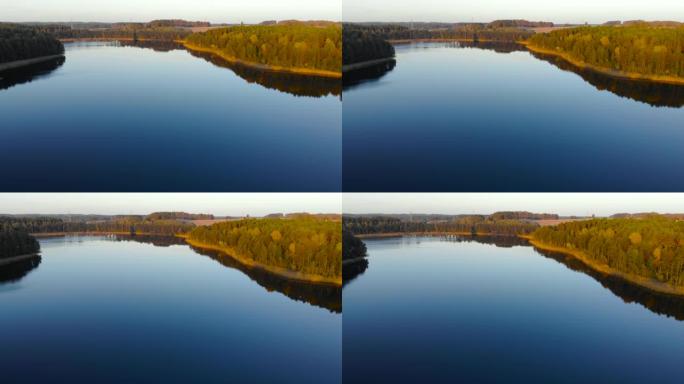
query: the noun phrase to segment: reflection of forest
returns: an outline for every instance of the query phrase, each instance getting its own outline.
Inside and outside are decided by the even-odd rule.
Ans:
[[[0,266],[0,285],[4,284],[17,282],[23,278],[39,266],[42,260],[41,256],[37,255],[34,257],[15,262],[6,265]]]
[[[615,295],[619,297],[626,303],[637,303],[648,309],[652,312],[674,318],[681,321],[684,320],[684,297],[677,296],[659,293],[628,282],[623,279],[596,271],[574,257],[563,253],[553,252],[537,249],[535,249],[537,253],[554,260],[564,265],[568,268],[574,271],[581,272],[592,277]]]
[[[224,266],[241,271],[252,280],[270,292],[277,291],[294,300],[308,303],[315,306],[324,308],[336,313],[341,313],[342,308],[341,295],[341,288],[337,286],[320,284],[312,284],[286,279],[258,268],[247,267],[226,254],[221,252],[191,247],[190,248],[197,253],[211,258]],[[167,247],[173,245],[188,245],[183,238],[171,236],[151,236],[143,235],[129,236],[117,235],[115,241],[131,241],[153,245],[159,247]]]
[[[361,275],[367,270],[369,263],[366,257],[362,259],[356,260],[352,262],[344,263],[343,266],[343,287],[349,283]]]
[[[364,83],[380,80],[384,76],[395,68],[396,64],[396,60],[391,60],[383,63],[343,73],[343,86],[345,90],[352,88],[357,85]]]
[[[135,41],[129,40],[122,40],[119,42],[121,46],[143,48],[147,49],[151,49],[157,52],[167,52],[175,50],[183,50],[184,46],[180,43],[173,41],[144,40]]]
[[[341,85],[339,79],[328,78],[312,76],[307,76],[291,73],[267,71],[243,65],[231,63],[214,54],[203,52],[188,50],[190,54],[196,57],[201,58],[219,67],[225,68],[229,69],[249,83],[256,83],[266,88],[273,89],[297,96],[320,97],[331,95],[339,96],[341,93]]]
[[[562,70],[572,72],[578,75],[587,82],[599,90],[606,90],[616,95],[651,105],[657,107],[670,107],[679,108],[684,106],[684,86],[671,84],[657,83],[648,81],[623,79],[605,75],[592,70],[579,68],[556,56],[530,52],[536,58],[550,63]]]
[[[64,64],[66,58],[60,57],[55,59],[32,65],[2,72],[0,72],[0,90],[7,89],[19,84],[28,83],[40,78],[49,74]]]
[[[342,309],[342,304],[341,287],[332,285],[318,284],[313,284],[286,279],[263,270],[259,268],[252,268],[245,266],[226,254],[218,251],[208,250],[190,246],[196,253],[207,256],[227,267],[239,270],[246,275],[252,280],[270,292],[275,291],[280,292],[291,299],[308,303],[314,306],[321,307],[336,313],[341,313]]]

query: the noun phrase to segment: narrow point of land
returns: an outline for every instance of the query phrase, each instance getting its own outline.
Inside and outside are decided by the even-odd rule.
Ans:
[[[28,254],[15,256],[7,258],[0,258],[0,266],[2,266],[33,258],[37,257],[40,255],[37,253],[31,253],[33,254]]]
[[[618,271],[604,264],[598,263],[592,260],[582,251],[550,245],[537,240],[533,236],[527,235],[520,235],[520,237],[526,239],[536,248],[547,251],[563,253],[574,257],[589,267],[597,271],[608,275],[617,277],[636,285],[661,293],[680,296],[684,295],[684,286],[672,286],[653,279]]]
[[[673,76],[651,75],[647,75],[634,72],[627,72],[589,64],[574,58],[570,55],[564,52],[539,47],[534,45],[528,41],[520,41],[519,43],[523,45],[530,51],[553,56],[558,57],[578,68],[588,70],[616,78],[619,78],[631,80],[648,81],[660,83],[679,85],[684,85],[684,78]]]
[[[51,55],[38,57],[27,59],[14,61],[10,62],[0,63],[0,73],[7,70],[19,68],[28,66],[56,59],[64,56],[64,54],[57,54]]]
[[[395,57],[389,57],[385,58],[377,59],[367,61],[350,64],[344,65],[342,67],[342,72],[344,73],[373,66],[393,61],[395,60]]]
[[[190,239],[188,235],[179,234],[178,237],[184,238],[188,244],[198,248],[217,251],[224,253],[249,268],[258,268],[279,276],[292,280],[300,281],[317,284],[325,284],[338,286],[342,286],[342,279],[326,277],[321,275],[298,272],[290,270],[285,268],[268,265],[257,262],[250,258],[240,254],[230,247],[224,247],[208,244]]]
[[[335,78],[342,78],[342,72],[337,72],[324,70],[304,68],[294,67],[286,67],[263,64],[243,60],[226,54],[217,49],[202,47],[188,43],[187,41],[180,41],[189,50],[214,54],[231,63],[237,64],[254,68],[265,71],[290,73],[308,76]]]

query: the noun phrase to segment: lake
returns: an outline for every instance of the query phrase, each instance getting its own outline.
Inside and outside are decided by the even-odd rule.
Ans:
[[[537,252],[522,239],[455,237],[451,238],[407,237],[365,240],[368,248],[368,268],[344,286],[343,295],[344,314],[343,359],[344,381],[351,383],[397,382],[463,383],[509,383],[513,382],[566,383],[596,382],[642,383],[646,382],[681,383],[681,358],[684,354],[684,298],[652,293],[596,273],[590,273],[564,255]]]
[[[342,322],[339,287],[336,308],[325,308],[324,298],[309,304],[301,286],[271,285],[229,265],[223,258],[199,254],[176,238],[116,237],[68,237],[41,240],[42,258],[8,269],[0,268],[0,338],[3,352],[0,364],[3,380],[14,383],[75,382],[119,383],[123,382],[208,383],[242,382],[317,383],[339,383],[341,379],[341,342]],[[307,297],[313,297],[316,289],[311,287]]]
[[[91,43],[66,43],[65,60],[46,70],[45,66],[8,75],[0,81],[0,162],[13,165],[4,169],[0,190],[8,191],[174,191],[339,191],[341,187],[341,81],[259,71],[226,63],[211,55],[192,53],[173,43]]]
[[[646,82],[618,80],[587,71],[580,71],[556,59],[531,53],[517,44],[416,43],[396,46],[396,66],[361,81],[345,78],[343,118],[343,190],[348,191],[450,191],[563,191],[678,191],[684,189],[684,178],[679,170],[684,163],[684,107],[684,86],[660,85]]]

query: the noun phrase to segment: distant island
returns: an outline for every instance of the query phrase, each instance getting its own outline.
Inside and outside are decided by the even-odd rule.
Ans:
[[[12,257],[26,253],[38,252],[31,245],[39,246],[33,237],[50,237],[70,235],[113,235],[181,237],[186,242],[194,247],[223,252],[240,263],[250,268],[256,268],[288,279],[320,284],[342,285],[342,245],[341,220],[339,215],[314,215],[302,213],[272,215],[264,218],[215,217],[207,214],[194,214],[182,212],[157,212],[146,215],[91,215],[11,216],[0,217],[0,230],[3,237],[0,241],[0,258]]]
[[[342,27],[336,23],[312,23],[292,21],[266,25],[248,25],[214,29],[189,35],[182,41],[186,48],[197,51],[213,53],[227,61],[272,71],[288,72],[306,75],[337,78],[341,78],[342,48]]]
[[[656,23],[636,22],[624,24],[614,22],[609,25],[597,26],[589,26],[556,30],[531,36],[524,44],[533,52],[558,56],[577,67],[586,68],[615,77],[684,85],[684,53],[681,44],[684,39],[684,25],[675,23]]]
[[[61,57],[64,53],[64,48],[61,42],[51,35],[35,28],[14,24],[8,24],[0,23],[0,72],[7,70],[13,69],[36,64]]]

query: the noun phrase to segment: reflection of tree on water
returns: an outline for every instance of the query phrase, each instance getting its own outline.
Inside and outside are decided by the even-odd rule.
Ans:
[[[684,297],[659,293],[628,282],[623,279],[596,271],[574,257],[566,254],[537,249],[535,247],[536,252],[546,257],[554,260],[564,265],[571,270],[583,273],[590,276],[600,283],[614,294],[619,297],[626,303],[637,303],[648,309],[652,312],[674,318],[681,321],[684,321]]]
[[[245,266],[226,254],[218,251],[208,250],[190,246],[196,253],[207,256],[227,267],[239,270],[270,292],[275,291],[280,292],[291,299],[308,303],[314,306],[325,308],[336,313],[341,313],[342,305],[341,288],[333,285],[313,284],[297,281],[287,279],[258,268],[252,268]]]
[[[517,246],[529,246],[528,240],[515,236],[502,236],[480,235],[473,236],[455,235],[450,235],[448,236],[439,236],[442,241],[454,242],[458,243],[465,242],[474,242],[482,244],[493,245],[502,248],[511,248]]]
[[[396,64],[396,60],[392,60],[383,63],[347,72],[343,74],[343,87],[345,91],[361,84],[380,80],[384,76],[395,68]]]
[[[556,56],[530,52],[536,58],[548,62],[565,71],[572,72],[578,75],[587,82],[599,90],[606,90],[616,95],[651,105],[657,107],[670,107],[679,108],[684,106],[684,86],[680,85],[658,83],[649,81],[623,79],[605,75],[590,69],[585,69],[579,68]]]
[[[48,75],[64,64],[66,58],[60,57],[55,59],[28,66],[0,72],[0,90],[7,89],[19,84],[28,83]]]
[[[174,236],[154,235],[116,235],[113,240],[120,241],[131,241],[140,243],[151,244],[157,247],[168,247],[172,245],[186,245],[185,239],[178,237]]]
[[[369,264],[368,259],[364,258],[362,259],[352,261],[354,262],[343,263],[343,286],[345,286],[352,281],[361,275],[367,270]]]
[[[209,257],[227,267],[240,271],[270,292],[277,291],[294,300],[308,303],[312,305],[324,308],[336,313],[341,313],[341,288],[333,285],[313,284],[291,280],[273,274],[258,268],[251,268],[242,264],[228,255],[219,251],[207,250],[191,246],[192,250],[199,254]],[[188,245],[183,238],[173,236],[139,235],[132,236],[126,235],[118,235],[113,238],[114,241],[130,241],[153,245],[159,247],[167,247],[173,245]]]
[[[6,265],[0,266],[0,285],[17,282],[22,279],[39,266],[42,260],[41,256],[37,255],[31,258],[22,260],[12,263]]]
[[[135,47],[140,48],[151,49],[157,52],[167,52],[175,50],[183,50],[184,46],[180,43],[173,41],[142,40],[135,41],[129,40],[123,40],[119,41],[120,46],[131,47]]]
[[[341,81],[338,79],[313,76],[307,76],[291,73],[262,70],[247,66],[228,62],[217,55],[205,52],[200,52],[188,50],[190,54],[196,57],[201,58],[217,66],[229,69],[237,75],[249,83],[256,83],[267,88],[277,90],[297,96],[320,97],[331,95],[339,96],[341,93]]]

